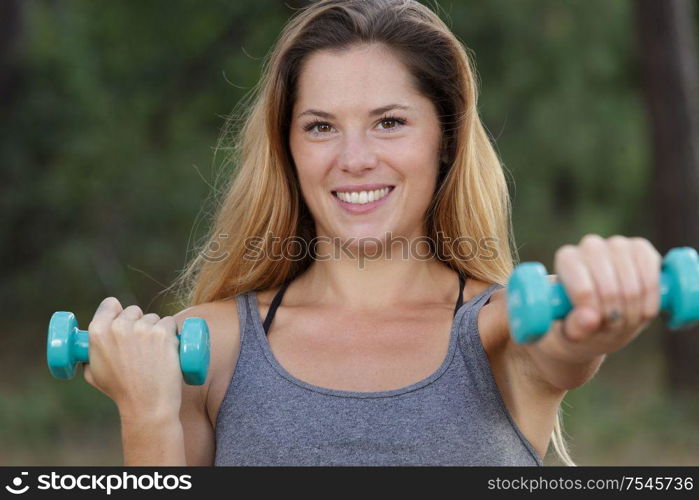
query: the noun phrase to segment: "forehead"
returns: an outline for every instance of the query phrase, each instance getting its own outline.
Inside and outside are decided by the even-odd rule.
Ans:
[[[356,47],[339,52],[327,50],[318,51],[309,56],[302,65],[299,77],[295,109],[308,106],[329,110],[351,108],[355,107],[373,109],[391,102],[398,102],[402,104],[411,104],[417,107],[425,104],[426,98],[420,95],[414,87],[412,76],[400,60],[385,47],[375,44]]]

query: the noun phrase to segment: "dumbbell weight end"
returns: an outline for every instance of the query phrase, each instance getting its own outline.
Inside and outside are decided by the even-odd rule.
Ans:
[[[77,363],[82,362],[88,362],[89,358],[88,352],[89,338],[88,332],[79,329],[75,316],[70,312],[60,311],[53,314],[49,324],[47,342],[47,357],[50,373],[55,377],[61,379],[71,379],[75,374]]]

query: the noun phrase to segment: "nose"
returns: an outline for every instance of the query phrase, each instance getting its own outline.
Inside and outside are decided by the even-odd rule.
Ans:
[[[363,133],[348,134],[343,141],[342,150],[338,159],[338,164],[343,171],[353,174],[360,174],[367,170],[375,169],[379,161],[377,155],[373,149],[370,141]]]

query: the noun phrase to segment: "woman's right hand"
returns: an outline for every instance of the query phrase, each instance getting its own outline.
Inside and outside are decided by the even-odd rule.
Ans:
[[[89,364],[85,364],[83,372],[86,381],[112,399],[116,404],[122,417],[137,418],[175,418],[179,415],[183,382],[179,360],[179,344],[176,321],[170,316],[161,318],[155,313],[145,314],[136,304],[123,308],[116,298],[108,297],[99,305],[89,326]]]

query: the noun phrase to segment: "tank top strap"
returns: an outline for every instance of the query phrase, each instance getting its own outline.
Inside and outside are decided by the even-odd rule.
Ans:
[[[468,370],[472,375],[471,379],[476,386],[478,396],[491,408],[496,408],[498,412],[506,417],[515,433],[529,454],[537,465],[544,465],[542,460],[514,421],[507,408],[497,383],[489,360],[481,339],[478,323],[478,315],[482,307],[489,301],[493,294],[505,286],[495,283],[479,294],[478,298],[472,302],[463,319],[463,327],[459,329],[459,344]]]
[[[459,294],[457,302],[455,306],[453,317],[455,317],[459,309],[463,304],[463,293],[465,286],[466,281],[466,277],[463,274],[459,273]]]
[[[481,394],[492,389],[489,379],[490,367],[489,361],[481,340],[478,324],[478,317],[481,309],[490,299],[493,293],[503,286],[496,284],[492,284],[467,303],[467,310],[464,312],[458,333],[458,344],[465,361],[470,368],[475,373]]]
[[[251,292],[247,292],[236,295],[236,301],[239,324],[239,332],[241,348],[245,340],[247,328],[252,319],[249,302],[249,296]]]
[[[459,345],[464,355],[467,359],[476,360],[479,371],[482,373],[484,369],[490,370],[490,365],[482,343],[478,326],[478,316],[481,309],[490,299],[493,294],[504,286],[499,284],[494,283],[480,293],[468,302],[468,309],[465,313],[462,322],[462,326],[459,331]]]

